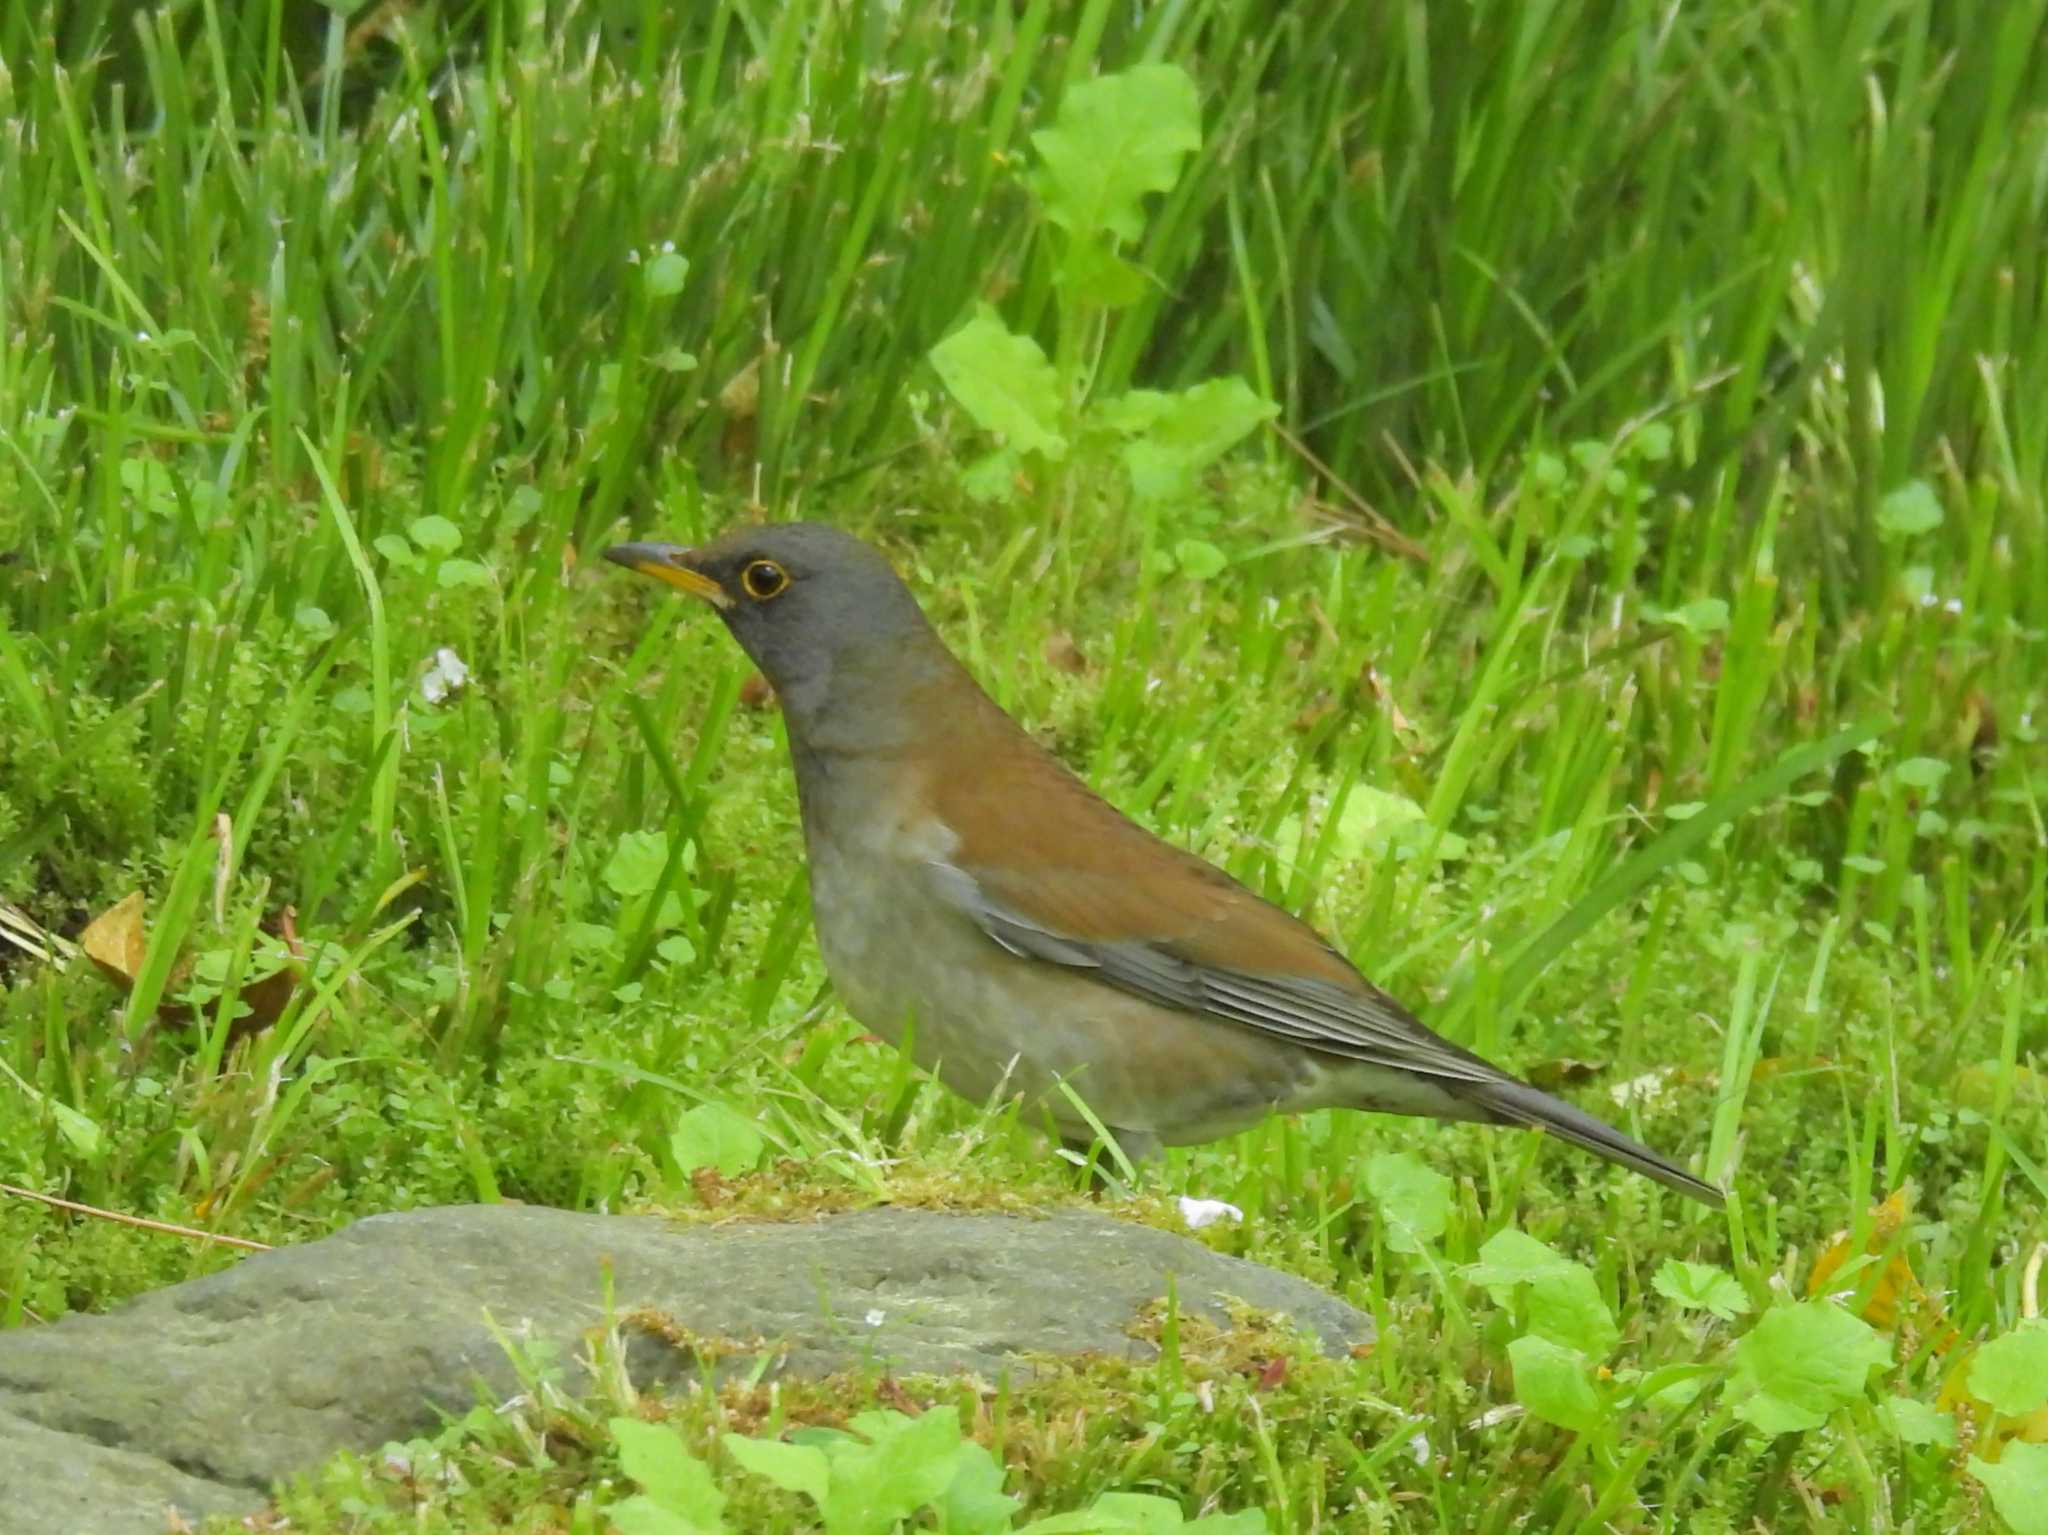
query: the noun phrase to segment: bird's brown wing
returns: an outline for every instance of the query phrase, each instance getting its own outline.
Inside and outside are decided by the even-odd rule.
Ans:
[[[1224,908],[1211,919],[1216,925],[1153,936],[1090,934],[1088,923],[1069,920],[1076,905],[1105,914],[1139,898],[1126,886],[1100,887],[1086,874],[1052,881],[1037,877],[1022,891],[999,872],[937,865],[942,890],[997,943],[1023,957],[1093,971],[1106,983],[1152,1002],[1278,1035],[1309,1049],[1425,1075],[1473,1083],[1497,1081],[1503,1073],[1436,1036],[1393,1000],[1354,974],[1350,984],[1285,968],[1286,952],[1306,949],[1291,933],[1280,943],[1261,933],[1275,969],[1247,969],[1241,957],[1253,941],[1243,928],[1270,925],[1263,913]],[[1079,897],[1070,906],[1061,895]]]
[[[1160,1004],[1286,1039],[1310,1050],[1432,1080],[1478,1117],[1544,1129],[1713,1207],[1722,1204],[1723,1192],[1580,1109],[1544,1093],[1438,1036],[1365,978],[1308,926],[1198,858],[1163,842],[1102,801],[991,706],[954,736],[955,756],[922,787],[954,845],[930,865],[937,891],[999,945],[1033,961],[1092,971],[1107,985]]]
[[[1365,978],[1307,924],[1254,894],[1218,868],[1159,839],[1106,804],[1053,758],[1033,747],[990,754],[982,771],[952,774],[929,785],[941,818],[960,841],[951,855],[934,866],[940,892],[996,942],[1023,957],[1096,972],[1105,983],[1157,1003],[1277,1035],[1310,1049],[1439,1078],[1476,1083],[1503,1080],[1500,1070],[1440,1038]]]

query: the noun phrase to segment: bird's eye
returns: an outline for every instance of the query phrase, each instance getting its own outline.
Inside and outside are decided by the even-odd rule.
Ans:
[[[748,563],[741,572],[741,585],[748,596],[758,601],[765,601],[780,595],[791,582],[786,570],[777,562],[767,559],[758,559]]]

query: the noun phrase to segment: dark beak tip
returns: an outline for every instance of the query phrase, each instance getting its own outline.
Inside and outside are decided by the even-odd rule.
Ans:
[[[607,561],[626,568],[636,570],[649,563],[662,563],[655,558],[656,546],[643,543],[627,543],[608,547],[602,551],[602,557]]]
[[[731,606],[731,600],[714,579],[696,568],[693,549],[679,545],[656,542],[635,542],[611,546],[601,552],[605,560],[639,574],[651,577],[725,611]]]

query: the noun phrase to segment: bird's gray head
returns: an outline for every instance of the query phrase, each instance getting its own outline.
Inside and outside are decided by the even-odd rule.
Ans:
[[[735,638],[773,684],[798,742],[823,747],[842,736],[878,738],[890,732],[885,705],[934,665],[955,665],[902,581],[880,553],[852,535],[819,524],[787,523],[737,527],[697,549],[658,543],[635,543],[608,548],[604,558],[670,584],[713,605]]]

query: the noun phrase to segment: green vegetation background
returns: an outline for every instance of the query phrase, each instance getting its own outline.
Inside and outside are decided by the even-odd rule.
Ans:
[[[1535,1138],[1327,1115],[1174,1155],[1152,1187],[1233,1200],[1246,1218],[1212,1239],[1336,1286],[1382,1321],[1373,1358],[1273,1385],[1218,1363],[1212,1392],[1084,1372],[1006,1419],[1012,1484],[1045,1509],[1135,1485],[1308,1528],[1934,1529],[2042,1513],[2048,1482],[2024,1395],[1947,1397],[1976,1341],[2041,1337],[2023,1277],[2048,1192],[2042,704],[2048,668],[2048,7],[2037,0],[1471,4],[581,4],[22,1],[0,14],[0,896],[60,937],[141,890],[152,943],[133,988],[0,946],[0,1180],[95,1205],[268,1242],[304,1240],[377,1209],[504,1196],[585,1208],[1074,1197],[1074,1179],[1028,1127],[920,1085],[822,999],[779,729],[717,625],[588,559],[627,532],[691,539],[753,512],[828,518],[881,539],[990,689],[1125,808],[1305,913],[1439,1025],[1732,1183],[1727,1223]],[[1111,451],[1026,464],[992,500],[968,495],[959,467],[986,450],[927,357],[982,301],[1052,358],[1063,404],[1235,374],[1280,407],[1276,423],[1176,497],[1134,498]],[[1076,82],[1150,61],[1182,65],[1198,87],[1203,142],[1121,251],[1144,282],[1102,303],[1032,193],[1032,139]],[[221,1265],[228,1255],[0,1196],[0,1319],[29,1326]],[[1883,1344],[1792,1428],[1740,1403],[1769,1394],[1768,1319],[1806,1296],[1816,1257],[1842,1229],[1879,1252],[1832,1283]],[[1609,1358],[1579,1336],[1573,1385],[1538,1414],[1516,1284],[1465,1267],[1511,1227],[1585,1266],[1615,1327]],[[607,1438],[590,1425],[538,1459],[498,1453],[440,1528],[601,1528]],[[286,906],[305,975],[281,1018],[238,1030],[235,996],[286,957]],[[737,1107],[767,1138],[727,1179],[703,1170],[732,1155],[707,1104]],[[307,1492],[301,1528],[380,1528]],[[338,1471],[359,1505],[387,1493],[372,1464]],[[1045,1450],[1078,1401],[1090,1409],[1069,1455]],[[1876,1201],[1910,1183],[1910,1213],[1873,1225]]]

